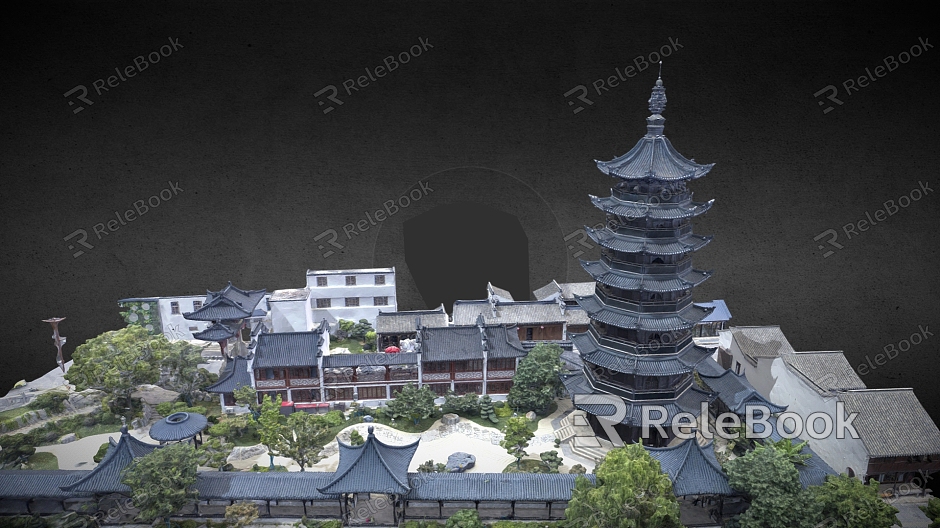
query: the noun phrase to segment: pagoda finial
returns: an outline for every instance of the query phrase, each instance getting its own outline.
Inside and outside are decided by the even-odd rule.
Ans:
[[[665,94],[665,89],[661,77],[662,60],[659,63],[660,69],[659,76],[652,91],[651,97],[649,100],[649,110],[655,115],[660,115],[664,109],[667,101]]]

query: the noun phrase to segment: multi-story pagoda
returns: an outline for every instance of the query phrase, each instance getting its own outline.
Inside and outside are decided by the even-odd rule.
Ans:
[[[693,343],[693,327],[714,309],[692,303],[692,289],[712,274],[692,267],[692,254],[710,241],[710,237],[692,234],[692,219],[706,212],[713,202],[695,203],[685,183],[702,177],[714,166],[697,164],[678,153],[663,134],[666,97],[662,79],[657,79],[650,98],[647,134],[626,154],[607,162],[596,161],[601,171],[617,180],[608,198],[590,197],[595,206],[606,214],[607,225],[601,229],[585,228],[601,249],[601,260],[580,262],[596,283],[594,295],[575,297],[591,320],[588,331],[571,337],[583,360],[583,372],[563,376],[563,381],[576,406],[587,413],[588,420],[597,436],[610,440],[597,416],[612,416],[612,405],[590,404],[576,395],[607,394],[623,398],[627,415],[614,426],[623,441],[661,447],[673,439],[671,426],[676,415],[685,411],[700,418],[702,402],[711,402],[715,396],[699,388],[693,379],[693,367],[712,352]],[[642,425],[644,406],[666,408],[665,437],[654,428],[645,434]],[[653,420],[662,416],[656,411],[649,412]]]

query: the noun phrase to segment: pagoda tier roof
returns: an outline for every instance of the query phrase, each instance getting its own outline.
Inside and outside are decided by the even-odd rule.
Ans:
[[[641,400],[635,401],[616,396],[593,386],[588,378],[582,373],[566,374],[561,376],[562,382],[573,399],[577,395],[600,395],[606,398],[614,397],[622,399],[626,407],[626,413],[620,424],[639,427],[643,422],[644,407],[650,407],[648,414],[650,419],[658,421],[663,417],[659,407],[666,409],[666,420],[662,425],[671,426],[674,422],[678,425],[690,425],[687,419],[675,422],[677,415],[681,413],[690,413],[697,418],[701,413],[701,403],[714,401],[715,396],[692,385],[675,398],[665,399]],[[616,409],[614,405],[599,398],[598,403],[574,403],[575,407],[595,416],[603,417],[615,416]]]
[[[330,481],[317,489],[323,494],[338,493],[394,493],[402,495],[410,491],[407,469],[418,447],[419,439],[408,445],[395,446],[383,443],[377,439],[374,433],[374,426],[369,425],[368,434],[363,445],[351,446],[338,441],[339,451],[339,461],[337,469]]]
[[[215,393],[232,393],[237,389],[243,387],[252,387],[252,381],[251,376],[248,370],[248,359],[240,357],[236,357],[227,360],[220,372],[218,381],[205,389],[206,392]]]
[[[713,309],[690,304],[677,312],[649,313],[632,311],[606,304],[598,298],[596,294],[588,297],[575,297],[579,304],[587,313],[590,319],[621,328],[654,331],[671,331],[691,328],[707,316]]]
[[[198,310],[182,314],[186,320],[210,321],[235,321],[254,316],[255,308],[266,294],[266,290],[243,290],[234,286],[230,281],[225,288],[217,292],[207,291],[205,304]]]
[[[226,340],[236,336],[235,332],[233,331],[227,326],[217,322],[202,331],[192,334],[194,338],[199,340],[215,342]]]
[[[711,276],[713,272],[696,269],[690,269],[678,273],[658,275],[636,273],[612,268],[605,262],[601,260],[595,261],[580,260],[581,265],[596,281],[619,289],[635,291],[664,292],[682,291],[698,285]]]
[[[693,345],[684,348],[677,353],[671,354],[634,354],[609,348],[597,343],[590,332],[586,332],[573,335],[572,340],[580,353],[581,361],[586,362],[612,371],[643,376],[668,376],[685,374],[691,372],[697,364],[710,356],[711,350]]]
[[[712,207],[714,200],[702,202],[666,203],[652,204],[624,200],[611,196],[600,198],[589,194],[592,202],[597,208],[607,213],[634,219],[644,218],[657,219],[677,219],[692,218],[702,215]]]
[[[697,441],[697,436],[685,440],[677,445],[661,448],[644,447],[651,457],[659,461],[663,473],[668,475],[673,484],[673,491],[676,496],[699,495],[733,495],[737,493],[729,486],[728,479],[715,455],[713,443],[709,442],[703,446]]]
[[[87,494],[130,493],[130,488],[121,481],[121,472],[137,458],[145,455],[160,447],[159,445],[142,442],[129,434],[126,425],[121,430],[119,442],[109,438],[109,446],[104,458],[96,467],[83,477],[73,483],[61,487],[64,491],[79,494]]]
[[[712,390],[718,393],[719,397],[732,412],[741,415],[745,415],[749,406],[763,406],[768,408],[771,413],[780,413],[786,410],[788,406],[781,406],[773,403],[760,394],[756,390],[747,380],[744,374],[737,374],[729,369],[716,376],[710,375],[699,371],[699,375],[703,382]]]
[[[608,228],[596,229],[585,226],[586,233],[600,246],[624,253],[643,253],[653,255],[680,255],[699,250],[710,242],[713,237],[694,234],[688,234],[678,238],[647,238],[617,233]]]

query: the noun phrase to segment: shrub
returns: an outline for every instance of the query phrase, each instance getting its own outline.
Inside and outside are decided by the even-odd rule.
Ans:
[[[0,436],[0,463],[9,463],[24,460],[36,453],[34,442],[30,442],[29,435],[21,433],[16,434]]]
[[[226,507],[225,512],[225,518],[226,522],[231,523],[234,528],[243,528],[253,522],[259,515],[258,507],[254,503],[246,502],[237,502]]]
[[[507,418],[512,416],[513,412],[512,408],[507,405],[500,407],[495,407],[494,411],[498,418]],[[502,403],[501,401],[496,403]]]
[[[355,446],[363,445],[365,441],[361,434],[357,430],[353,429],[350,433],[350,445]]]
[[[331,427],[335,427],[343,424],[346,420],[345,416],[341,411],[337,410],[332,410],[323,415],[316,415],[322,419],[325,424]]]
[[[99,463],[101,462],[106,454],[110,444],[109,442],[106,442],[101,445],[96,453],[93,458],[94,462]]]
[[[53,390],[38,395],[34,400],[29,403],[29,407],[33,409],[44,409],[51,413],[60,413],[64,411],[65,407],[64,403],[67,399],[68,395],[65,391]]]
[[[343,528],[342,521],[336,520],[316,521],[318,520],[308,519],[304,515],[298,522],[294,524],[294,527],[299,528]]]
[[[457,396],[454,392],[449,392],[445,397],[445,401],[441,408],[444,413],[453,413],[464,416],[474,416],[479,415],[480,409],[480,404],[478,396],[474,393],[469,393],[463,396]]]
[[[478,512],[476,510],[466,509],[456,511],[446,522],[446,528],[484,528],[482,521],[480,521]]]
[[[572,474],[586,474],[586,469],[583,465],[579,464],[576,464],[570,468],[569,473]]]

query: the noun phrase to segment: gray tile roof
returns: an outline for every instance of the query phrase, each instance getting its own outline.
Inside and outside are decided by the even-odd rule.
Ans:
[[[702,203],[687,201],[683,203],[668,203],[650,204],[623,200],[614,196],[600,198],[589,194],[592,203],[599,209],[607,213],[629,218],[674,219],[692,218],[702,215],[710,209],[714,200]]]
[[[227,360],[220,372],[218,381],[214,384],[206,388],[206,392],[215,393],[233,393],[236,389],[247,386],[252,386],[251,374],[248,371],[248,360],[237,356],[236,358]]]
[[[853,423],[871,457],[896,457],[926,455],[940,456],[940,432],[910,387],[896,389],[874,389],[852,390],[839,394],[839,399],[845,403],[845,413],[859,413]]]
[[[487,286],[487,290],[488,296],[493,295],[501,297],[509,301],[513,301],[514,299],[512,295],[509,291],[495,286],[488,282]]]
[[[67,492],[61,489],[74,483],[88,475],[89,471],[63,470],[0,470],[0,498],[19,499],[47,498],[62,499],[82,494]]]
[[[207,291],[206,302],[200,309],[192,312],[183,313],[184,318],[189,320],[208,321],[237,320],[251,317],[256,307],[266,294],[266,290],[243,290],[234,286],[229,282],[227,286],[218,292]]]
[[[694,304],[690,304],[677,312],[650,313],[630,311],[610,304],[606,304],[595,295],[587,297],[576,297],[579,304],[591,319],[624,329],[635,329],[653,331],[667,331],[683,330],[691,328],[709,314],[713,309],[700,307]]]
[[[663,472],[667,474],[672,481],[675,496],[698,495],[732,495],[737,493],[728,485],[728,479],[714,453],[713,443],[709,442],[704,446],[699,444],[695,438],[690,438],[675,446],[660,448],[644,447],[653,458],[659,461]]]
[[[561,501],[568,501],[571,497],[577,475],[571,474],[478,473],[410,473],[411,490],[405,495],[405,500],[438,501],[464,501],[468,500],[489,501],[532,501],[536,502]],[[595,479],[594,474],[583,475],[593,483]]]
[[[562,292],[562,289],[558,283],[553,279],[551,282],[544,286],[533,291],[534,296],[538,300],[544,300],[551,296]]]
[[[709,271],[691,269],[674,275],[645,275],[612,268],[603,261],[589,261],[579,260],[582,266],[597,282],[625,290],[660,292],[671,292],[682,291],[698,285],[713,274]]]
[[[478,317],[482,315],[486,324],[512,324],[527,325],[552,323],[587,324],[588,320],[586,314],[575,307],[563,307],[555,300],[500,302],[496,303],[496,314],[493,313],[492,305],[486,300],[458,300],[454,302],[453,315],[453,325],[469,325],[476,324]]]
[[[419,440],[407,445],[394,446],[383,443],[374,436],[373,426],[369,426],[369,431],[364,444],[357,446],[351,446],[339,441],[339,463],[336,471],[328,483],[318,488],[321,493],[389,493],[404,494],[410,490],[407,471],[412,458],[418,446]]]
[[[774,404],[759,394],[747,380],[743,374],[739,375],[730,370],[726,370],[717,376],[712,376],[699,372],[700,378],[711,390],[717,393],[719,398],[733,412],[740,415],[745,415],[747,406],[756,405],[768,407],[771,413],[777,413],[784,412],[787,407]]]
[[[786,339],[779,326],[772,325],[770,326],[735,327],[730,328],[734,340],[744,355],[755,361],[760,358],[775,358],[788,353],[794,353],[793,348]]]
[[[700,362],[696,364],[695,368],[699,375],[719,376],[727,370],[722,367],[709,355]]]
[[[355,367],[366,366],[407,365],[417,365],[417,353],[406,353],[374,353],[352,354],[331,354],[323,356],[323,368],[329,368]]]
[[[633,401],[623,398],[627,413],[620,423],[636,426],[642,425],[644,406],[660,406],[666,409],[666,426],[671,425],[679,413],[687,412],[697,417],[701,414],[701,402],[711,402],[715,396],[699,389],[693,385],[684,391],[676,399],[662,399]],[[583,373],[562,375],[561,379],[567,391],[572,397],[576,394],[607,394],[602,390],[594,388],[587,377]],[[596,416],[613,416],[616,410],[612,404],[600,403],[578,403],[575,407]],[[650,418],[656,420],[662,418],[659,409],[650,409],[649,414]]]
[[[584,296],[594,294],[595,282],[558,283],[554,280],[545,286],[533,291],[534,296],[538,300],[545,300],[556,294],[560,294],[561,298],[565,300],[573,300],[575,295],[580,295]]]
[[[199,500],[335,500],[339,494],[323,494],[317,489],[328,483],[335,474],[331,472],[275,472],[271,473],[249,472],[226,472],[208,471],[199,473],[197,481],[194,487],[199,493]]]
[[[105,456],[97,466],[80,479],[61,488],[65,491],[80,494],[130,493],[130,488],[121,482],[121,473],[134,459],[148,454],[161,446],[143,442],[130,435],[124,427],[119,442],[109,439],[110,446]]]
[[[323,337],[320,330],[303,332],[262,333],[257,338],[257,345],[255,349],[254,368],[305,366],[317,366],[317,356],[321,354],[321,346],[323,342]]]
[[[484,333],[487,344],[487,356],[490,358],[512,358],[526,356],[527,350],[523,346],[518,336],[518,332],[515,326],[499,325],[490,325],[484,327]]]
[[[600,246],[625,253],[644,253],[652,255],[682,255],[700,249],[709,243],[713,237],[694,234],[687,234],[677,238],[647,238],[617,233],[606,227],[602,229],[595,229],[585,226],[588,235]]]
[[[214,342],[222,341],[230,338],[236,335],[229,327],[219,323],[214,323],[201,332],[192,334],[195,339]]]
[[[420,318],[420,325],[431,327],[443,327],[449,325],[449,320],[443,305],[443,303],[438,309],[432,310],[400,311],[396,312],[379,312],[376,318],[375,330],[377,334],[403,334],[416,332],[417,323]]]
[[[712,308],[712,312],[700,322],[710,322],[729,321],[732,317],[730,312],[724,300],[718,300],[695,303],[696,305],[707,308]]]
[[[207,422],[206,416],[196,413],[178,412],[164,418],[154,423],[151,427],[149,432],[149,436],[156,441],[169,442],[174,442],[192,438],[206,428]]]
[[[675,354],[633,354],[617,350],[612,350],[597,343],[590,332],[573,335],[572,342],[580,353],[582,361],[618,372],[648,376],[666,376],[690,373],[695,365],[710,355],[710,350],[693,345],[684,348]]]
[[[868,388],[853,369],[844,355],[841,351],[823,352],[800,352],[782,355],[782,359],[789,369],[798,375],[820,394],[825,394],[831,391],[850,389],[863,389]]]
[[[420,338],[421,361],[440,361],[474,359],[484,359],[483,339],[485,334],[486,342],[486,356],[496,358],[523,357],[527,352],[520,341],[515,326],[499,325],[485,325],[481,333],[481,327],[474,325],[440,327],[436,328],[422,328]]]

